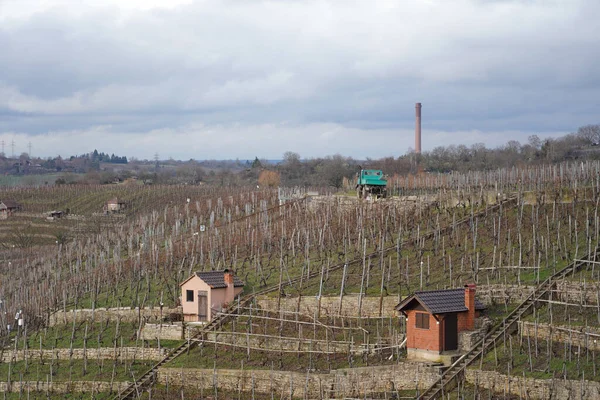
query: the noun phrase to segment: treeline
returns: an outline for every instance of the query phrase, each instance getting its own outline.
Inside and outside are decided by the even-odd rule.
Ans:
[[[98,162],[96,163],[103,162],[107,163],[124,164],[128,164],[127,156],[115,156],[113,152],[113,154],[109,155],[103,152],[98,152],[96,149],[91,153],[86,154],[81,157],[87,157],[93,162]]]
[[[581,126],[577,131],[561,137],[541,139],[536,135],[529,136],[526,143],[513,140],[495,148],[487,148],[483,142],[469,146],[461,145],[440,146],[420,154],[410,153],[397,157],[388,157],[376,160],[360,161],[338,155],[324,158],[301,160],[298,154],[290,152],[285,154],[283,162],[278,165],[276,169],[281,175],[281,183],[286,186],[301,185],[343,187],[344,176],[352,183],[356,173],[361,167],[366,168],[381,169],[389,176],[423,172],[440,173],[447,173],[452,171],[489,170],[520,165],[529,165],[555,163],[574,160],[600,159],[600,124]]]
[[[233,187],[251,185],[277,186],[281,185],[290,186],[315,186],[342,187],[345,178],[353,176],[358,170],[359,162],[351,158],[338,155],[306,160],[302,160],[297,153],[287,152],[284,156],[284,160],[278,164],[265,160],[256,159],[251,162],[225,161],[213,161],[157,162],[153,167],[138,165],[134,162],[130,163],[131,168],[124,170],[106,170],[99,172],[91,172],[80,178],[79,183],[104,183],[122,181],[128,178],[135,177],[138,182],[148,184],[178,184],[228,186]]]
[[[537,135],[529,136],[525,144],[513,140],[495,148],[487,148],[485,144],[440,146],[420,154],[411,152],[401,156],[378,159],[357,160],[340,155],[336,155],[320,158],[302,159],[298,153],[286,152],[278,164],[257,158],[253,161],[213,160],[199,162],[194,160],[184,161],[173,160],[150,163],[133,160],[127,169],[109,168],[98,171],[94,167],[99,160],[113,159],[113,157],[96,151],[83,159],[93,163],[88,166],[88,173],[72,183],[108,183],[121,182],[128,178],[135,177],[139,183],[152,184],[177,184],[229,186],[259,185],[274,186],[308,186],[351,189],[357,172],[362,168],[380,169],[388,176],[422,173],[447,173],[452,171],[487,170],[515,166],[555,163],[572,160],[600,159],[600,124],[583,126],[573,133],[557,138],[540,139]]]
[[[197,161],[179,162],[169,166],[161,166],[150,171],[138,171],[138,176],[147,182],[189,184],[203,184],[223,186],[261,185],[276,186],[304,186],[342,188],[347,189],[353,187],[355,177],[360,168],[381,169],[387,176],[421,173],[447,173],[452,171],[487,170],[514,166],[561,162],[571,160],[600,159],[600,125],[589,125],[579,128],[576,132],[557,138],[540,139],[537,135],[529,136],[525,144],[513,140],[495,148],[488,148],[482,143],[469,146],[461,145],[440,146],[420,154],[410,153],[397,157],[389,157],[376,160],[358,160],[340,155],[336,155],[320,158],[302,159],[299,154],[291,151],[284,154],[282,161],[275,165],[271,162],[257,158],[252,162],[235,162]]]
[[[554,163],[582,159],[600,159],[600,125],[588,125],[579,128],[577,132],[557,138],[549,138],[542,140],[536,135],[529,136],[526,143],[512,140],[505,145],[490,149],[482,143],[475,144],[469,147],[463,145],[439,146],[428,152],[424,152],[416,159],[425,171],[440,172],[493,169],[518,165],[526,165],[546,163]]]

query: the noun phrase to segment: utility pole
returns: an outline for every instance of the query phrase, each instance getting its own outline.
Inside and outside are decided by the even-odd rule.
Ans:
[[[32,147],[32,145],[30,141],[28,144],[28,151],[29,159],[33,158],[32,157],[31,151]]]
[[[15,143],[14,138],[11,143],[12,151],[12,156],[13,160],[15,158],[14,151],[15,147]]]
[[[154,156],[155,164],[155,169],[159,169],[160,166],[159,161],[159,154],[157,153],[156,152]]]
[[[3,139],[1,142],[2,150],[1,154],[4,155],[5,153],[5,142]]]

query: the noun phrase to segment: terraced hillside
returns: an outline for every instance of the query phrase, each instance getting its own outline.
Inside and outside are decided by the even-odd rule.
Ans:
[[[458,287],[474,281],[488,306],[488,322],[480,321],[483,330],[509,313],[522,294],[598,245],[598,164],[564,166],[556,174],[528,171],[528,176],[506,173],[458,177],[453,181],[429,181],[419,197],[394,198],[374,203],[343,197],[301,198],[279,205],[276,192],[202,187],[105,187],[12,190],[9,194],[24,205],[24,211],[0,223],[0,232],[13,240],[14,229],[35,238],[28,246],[4,247],[1,254],[0,281],[0,331],[3,339],[2,368],[6,393],[43,397],[60,396],[64,391],[80,393],[80,398],[107,398],[127,387],[176,347],[189,345],[180,356],[154,370],[150,386],[133,386],[133,396],[160,398],[190,397],[245,398],[367,397],[416,396],[437,380],[441,367],[406,361],[403,320],[396,317],[392,307],[404,296],[416,290]],[[501,392],[499,383],[490,388],[473,377],[475,373],[495,372],[495,383],[517,371],[522,378],[558,379],[558,359],[565,359],[561,379],[593,381],[595,349],[590,348],[583,363],[584,347],[562,347],[557,337],[531,335],[528,324],[554,327],[564,335],[585,326],[587,337],[593,339],[598,322],[595,300],[586,294],[583,300],[561,298],[575,284],[594,288],[600,272],[591,264],[553,289],[553,297],[539,302],[535,314],[522,321],[522,332],[485,357],[450,396],[479,392],[488,395]],[[236,308],[229,322],[196,336],[197,329],[179,325],[179,284],[194,271],[218,270],[230,268],[245,281],[246,305]],[[131,204],[120,217],[97,215],[105,201],[116,196]],[[48,222],[42,211],[70,208],[71,217]],[[528,356],[531,342],[537,362],[516,370],[509,364]],[[160,333],[147,337],[151,327]],[[493,177],[507,180],[493,184]]]

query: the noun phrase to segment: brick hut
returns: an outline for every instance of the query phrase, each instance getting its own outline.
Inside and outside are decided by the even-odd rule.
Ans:
[[[475,299],[476,285],[470,284],[463,289],[453,289],[416,292],[406,298],[396,306],[396,310],[406,317],[406,327],[408,358],[413,359],[449,363],[453,357],[458,354],[459,342],[459,333],[465,331],[472,331],[475,327],[475,319],[485,307],[482,303]]]
[[[21,209],[21,207],[16,201],[12,200],[3,200],[1,201],[0,202],[0,219],[6,219],[15,212]]]
[[[180,284],[181,290],[181,301],[184,321],[191,322],[201,322],[210,321],[213,315],[225,308],[226,304],[231,303],[243,290],[244,283],[229,270],[219,271],[197,272]]]

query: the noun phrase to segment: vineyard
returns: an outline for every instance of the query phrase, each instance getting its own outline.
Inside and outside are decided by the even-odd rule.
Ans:
[[[159,398],[416,398],[437,382],[444,366],[406,360],[405,320],[397,316],[394,306],[414,291],[457,288],[472,282],[488,308],[478,325],[482,335],[512,312],[525,297],[564,268],[595,253],[599,243],[600,163],[591,162],[460,174],[428,175],[398,178],[393,184],[401,195],[375,202],[331,194],[289,196],[282,202],[276,190],[199,186],[77,185],[3,189],[1,197],[17,200],[23,209],[0,223],[0,290],[1,390],[9,398],[112,398],[132,387],[131,397]],[[469,365],[458,382],[444,389],[445,398],[504,397],[550,398],[547,393],[577,393],[588,399],[600,389],[596,360],[600,330],[599,265],[592,259],[556,282],[501,340]],[[194,272],[230,269],[245,282],[242,302],[232,305],[221,322],[208,328],[181,323],[181,283]],[[127,205],[120,213],[103,213],[106,202],[116,197]],[[185,351],[155,368],[171,351],[181,348]],[[62,218],[48,219],[49,211],[69,210]],[[152,369],[150,380],[137,381]]]

